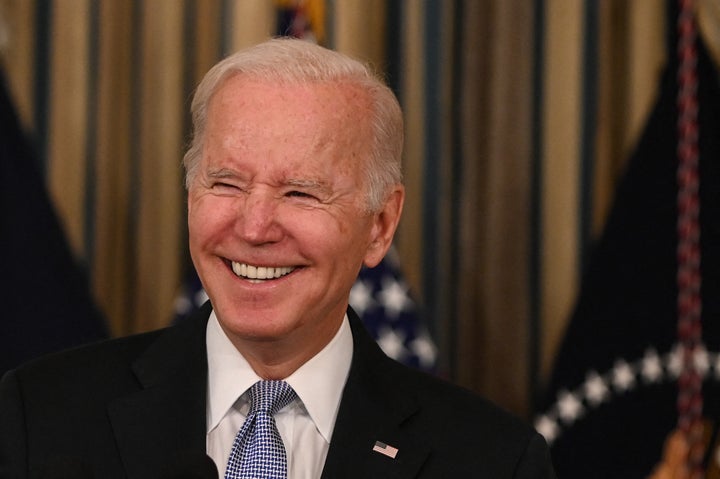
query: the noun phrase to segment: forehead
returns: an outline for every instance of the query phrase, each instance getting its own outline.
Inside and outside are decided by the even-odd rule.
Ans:
[[[358,84],[350,81],[317,81],[301,83],[265,80],[252,76],[237,74],[225,79],[210,100],[208,114],[209,123],[219,115],[231,116],[236,120],[244,119],[253,122],[284,119],[278,126],[291,127],[294,120],[312,121],[312,126],[320,126],[324,121],[339,126],[362,123],[371,116],[371,105],[369,93]]]
[[[355,84],[348,82],[313,82],[302,84],[282,84],[239,75],[226,79],[211,99],[208,112],[207,129],[239,137],[248,136],[259,139],[274,137],[276,141],[305,138],[311,134],[318,141],[338,139],[355,143],[367,143],[370,139],[368,126],[371,111],[368,93]]]
[[[250,156],[268,161],[279,160],[287,167],[331,165],[355,170],[358,162],[367,154],[371,138],[369,94],[356,84],[345,82],[315,82],[304,84],[280,84],[237,75],[226,80],[211,99],[208,110],[205,147],[222,151],[227,157],[242,158]]]

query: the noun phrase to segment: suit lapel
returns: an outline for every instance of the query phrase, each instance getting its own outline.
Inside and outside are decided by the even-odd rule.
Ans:
[[[198,314],[176,327],[167,330],[133,364],[133,370],[140,384],[139,390],[118,399],[109,405],[108,411],[118,446],[128,477],[150,477],[166,466],[171,457],[177,457],[179,452],[196,453],[205,451],[207,359],[205,341],[205,328],[210,309],[208,303]]]
[[[207,303],[199,313],[182,324],[163,333],[132,366],[141,387],[137,391],[117,399],[108,406],[108,413],[128,477],[152,477],[167,464],[168,459],[183,452],[196,453],[205,451],[207,364],[205,337],[206,324],[211,308]],[[322,476],[323,479],[339,477],[350,479],[369,478],[408,479],[416,476],[430,450],[421,438],[406,434],[402,427],[419,409],[411,388],[403,383],[399,365],[385,356],[366,331],[353,311],[349,310],[354,346],[353,359]],[[398,450],[395,459],[372,449],[378,440]]]
[[[398,364],[386,357],[368,334],[353,311],[348,310],[353,335],[354,349],[351,370],[346,384],[322,477],[327,478],[341,477],[346,478],[414,478],[430,451],[420,438],[409,436],[403,432],[402,425],[416,413],[419,408],[411,389],[403,386]],[[398,450],[394,458],[373,449],[378,441]]]

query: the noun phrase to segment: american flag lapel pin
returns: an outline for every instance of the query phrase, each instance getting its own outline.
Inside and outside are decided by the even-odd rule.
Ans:
[[[398,452],[398,449],[394,447],[384,443],[380,441],[376,441],[373,447],[373,451],[377,452],[393,459],[395,458]]]

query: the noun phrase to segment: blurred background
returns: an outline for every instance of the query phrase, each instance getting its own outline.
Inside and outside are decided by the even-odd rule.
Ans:
[[[5,280],[8,299],[22,305],[5,320],[6,351],[17,352],[1,368],[74,341],[146,331],[171,324],[191,273],[186,244],[186,212],[181,159],[189,137],[189,103],[194,87],[211,66],[230,52],[279,34],[295,34],[372,63],[398,94],[406,116],[405,180],[408,196],[396,243],[402,290],[413,296],[419,323],[433,340],[432,368],[436,373],[476,391],[530,421],[552,405],[561,379],[550,380],[569,324],[578,309],[581,286],[616,199],[616,192],[660,95],[663,73],[674,62],[676,7],[666,0],[284,0],[0,0],[2,68],[8,93],[5,117],[13,105],[23,133],[22,145],[3,149],[3,242],[9,241],[2,260],[14,264]],[[716,0],[695,2],[703,56],[716,68],[720,61],[720,7]],[[60,230],[78,274],[41,256],[52,252],[49,232],[35,231],[46,212],[53,236]],[[16,284],[11,272],[35,282],[52,263],[61,273],[44,284]],[[76,307],[67,297],[93,302],[86,313],[91,326],[80,325]],[[5,142],[12,142],[16,131],[5,118]],[[32,209],[46,194],[52,211]],[[23,329],[42,346],[28,346],[18,330]],[[670,285],[670,320],[674,328],[674,291]],[[27,164],[9,167],[10,153]],[[652,445],[658,456],[664,433]],[[718,88],[716,69],[709,76]]]

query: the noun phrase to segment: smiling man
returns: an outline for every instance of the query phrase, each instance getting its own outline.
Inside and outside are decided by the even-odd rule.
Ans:
[[[193,141],[185,157],[190,253],[210,300],[196,316],[170,329],[93,345],[47,358],[8,373],[0,384],[0,478],[82,477],[121,478],[192,477],[216,477],[215,466],[225,478],[372,478],[401,477],[554,478],[546,444],[531,428],[470,392],[401,365],[386,357],[365,331],[348,304],[349,293],[361,266],[377,266],[390,247],[403,207],[404,193],[400,170],[403,136],[402,112],[393,93],[359,61],[299,40],[276,39],[230,56],[211,69],[198,88],[193,103]],[[187,470],[208,466],[209,471],[187,476]]]
[[[351,80],[316,84],[267,83],[259,73],[231,74],[209,101],[201,155],[187,158],[199,162],[188,179],[190,251],[224,333],[261,377],[284,379],[326,346],[337,333],[347,309],[349,293],[362,265],[374,266],[381,260],[390,245],[402,208],[403,190],[398,178],[392,178],[378,203],[371,205],[366,193],[369,182],[359,165],[370,154],[372,133],[372,97]],[[385,139],[399,144],[399,137]],[[399,122],[390,127],[398,131]]]

